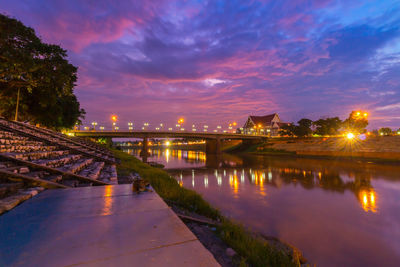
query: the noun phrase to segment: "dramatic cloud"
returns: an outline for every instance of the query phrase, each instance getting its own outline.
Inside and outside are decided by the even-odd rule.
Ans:
[[[400,127],[398,108],[400,100],[400,2],[391,0],[351,1],[310,1],[306,0],[266,1],[199,1],[195,0],[177,1],[160,0],[154,1],[135,0],[127,1],[92,1],[62,0],[14,1],[2,1],[0,11],[17,18],[35,29],[45,41],[58,44],[69,50],[69,56],[72,62],[79,67],[79,81],[76,91],[83,107],[88,111],[87,120],[109,125],[109,114],[114,113],[119,114],[121,122],[133,121],[138,125],[146,121],[154,125],[163,122],[173,125],[178,117],[185,116],[190,123],[206,123],[212,126],[237,121],[242,124],[248,115],[278,112],[284,120],[295,121],[303,117],[317,119],[322,116],[338,116],[345,118],[352,109],[364,108],[370,112],[372,127]]]

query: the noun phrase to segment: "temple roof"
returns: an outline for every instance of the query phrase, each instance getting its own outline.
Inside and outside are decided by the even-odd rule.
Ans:
[[[256,124],[262,124],[266,125],[271,124],[273,119],[277,114],[278,113],[273,113],[275,114],[271,114],[263,116],[249,116],[249,117],[255,125]]]

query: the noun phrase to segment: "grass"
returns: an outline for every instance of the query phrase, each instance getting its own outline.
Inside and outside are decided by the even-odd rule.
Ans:
[[[137,172],[142,178],[147,180],[161,197],[168,202],[172,202],[181,208],[206,216],[215,220],[221,221],[221,225],[218,227],[217,232],[220,237],[226,244],[234,249],[242,258],[241,266],[299,266],[298,260],[293,261],[292,257],[271,246],[265,241],[255,235],[250,231],[239,224],[235,223],[221,215],[220,212],[207,203],[198,193],[180,186],[175,179],[163,170],[155,168],[143,163],[136,158],[121,151],[113,150],[115,156],[122,161],[117,166],[118,175],[128,175],[132,172]]]

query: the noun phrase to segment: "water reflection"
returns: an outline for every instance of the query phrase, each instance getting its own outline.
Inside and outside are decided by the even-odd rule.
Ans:
[[[195,181],[197,176],[202,176],[204,188],[209,186],[208,176],[213,175],[216,179],[218,188],[223,185],[223,178],[227,178],[230,187],[233,195],[236,198],[241,187],[245,186],[247,179],[247,183],[254,186],[257,190],[254,192],[264,197],[267,196],[267,187],[281,188],[287,185],[301,186],[303,188],[308,190],[313,189],[320,189],[337,193],[342,194],[347,191],[352,192],[359,202],[361,208],[366,212],[372,212],[374,213],[378,211],[377,194],[371,184],[371,176],[364,176],[356,175],[352,172],[341,174],[336,171],[328,170],[316,171],[304,170],[296,168],[277,168],[271,167],[267,169],[233,169],[235,168],[221,170],[215,169],[214,171],[205,169],[194,170],[182,170],[177,177],[176,172],[172,171],[178,179],[179,184],[185,185],[185,178],[189,172],[191,175],[191,187],[195,188]]]
[[[103,193],[104,204],[102,210],[101,215],[110,215],[112,212],[112,205],[113,200],[112,196],[113,190],[113,186],[104,186],[104,195]]]
[[[400,206],[399,202],[400,182],[400,166],[384,165],[363,162],[273,157],[228,155],[200,157],[187,157],[196,153],[179,152],[171,153],[166,164],[165,152],[155,153],[152,159],[164,164],[181,185],[195,190],[224,214],[235,219],[261,233],[278,237],[300,248],[310,260],[320,266],[398,266],[400,261]]]

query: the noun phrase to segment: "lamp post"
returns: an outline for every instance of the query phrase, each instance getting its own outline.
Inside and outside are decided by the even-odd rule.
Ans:
[[[133,129],[133,123],[132,122],[128,122],[128,127],[129,131],[132,131]]]
[[[112,130],[115,130],[116,127],[116,123],[118,119],[117,115],[113,115],[111,116],[112,124]]]
[[[96,129],[96,127],[98,123],[97,122],[93,122],[91,123],[93,127],[94,132]]]

